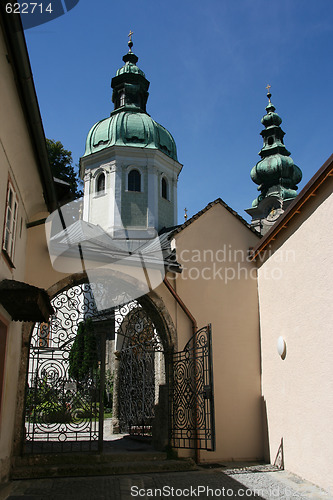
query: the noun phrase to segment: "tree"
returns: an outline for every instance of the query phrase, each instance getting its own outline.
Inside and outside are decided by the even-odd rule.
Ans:
[[[98,358],[96,337],[92,320],[89,318],[79,324],[77,334],[69,354],[69,376],[73,378],[78,382],[82,382],[93,376],[93,372],[98,366]]]
[[[73,163],[72,152],[65,149],[61,142],[48,139],[46,139],[46,143],[50,165],[53,176],[68,183],[70,186],[70,191],[74,199],[81,197],[83,194],[80,188],[82,182],[79,178],[77,173],[76,173],[72,164]]]

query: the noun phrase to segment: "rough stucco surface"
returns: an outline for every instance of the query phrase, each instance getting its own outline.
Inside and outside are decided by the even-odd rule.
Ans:
[[[333,490],[333,378],[332,295],[333,269],[332,265],[333,243],[331,229],[331,215],[333,208],[332,181],[328,181],[302,210],[300,215],[282,237],[283,241],[273,254],[260,268],[258,281],[260,308],[262,365],[262,389],[267,408],[270,457],[273,462],[282,437],[283,437],[285,468],[324,488]],[[277,353],[277,340],[281,335],[286,341],[286,356],[284,360]]]

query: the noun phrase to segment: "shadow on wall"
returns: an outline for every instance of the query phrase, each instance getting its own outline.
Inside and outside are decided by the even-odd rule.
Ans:
[[[266,402],[263,396],[262,399],[262,406],[263,424],[262,426],[263,430],[263,443],[264,459],[266,463],[270,463],[270,450],[269,435],[268,428],[267,407]],[[284,461],[283,440],[282,436],[279,447],[277,451],[273,465],[277,467],[282,470],[284,470]]]
[[[266,402],[263,396],[262,397],[262,420],[263,442],[263,451],[264,459],[266,463],[270,463],[270,452],[269,439],[268,426],[267,409]]]

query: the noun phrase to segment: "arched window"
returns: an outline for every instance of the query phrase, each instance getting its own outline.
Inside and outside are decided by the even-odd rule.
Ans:
[[[167,200],[168,200],[168,183],[165,177],[163,177],[162,180],[162,197]]]
[[[129,172],[128,177],[128,191],[142,192],[141,191],[141,175],[139,171],[135,169],[134,169]]]
[[[106,174],[102,173],[98,176],[96,183],[96,189],[97,193],[101,193],[105,191],[105,175]]]

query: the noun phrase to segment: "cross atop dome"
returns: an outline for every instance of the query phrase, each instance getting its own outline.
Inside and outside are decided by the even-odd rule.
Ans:
[[[271,95],[271,91],[270,93],[271,86],[269,83],[266,87],[267,91],[267,96],[269,100],[269,103],[271,103],[271,99],[270,101]]]
[[[134,31],[133,33],[131,29],[128,35],[129,39],[128,44],[129,48],[129,52],[132,52],[132,50],[131,50],[133,46],[132,36],[134,33]]]

